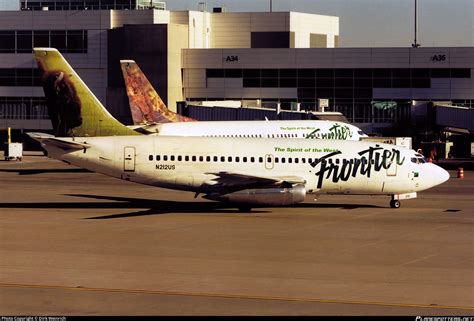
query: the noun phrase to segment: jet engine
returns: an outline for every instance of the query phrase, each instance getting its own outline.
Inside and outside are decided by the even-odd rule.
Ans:
[[[234,203],[262,205],[275,206],[290,205],[302,202],[305,200],[306,190],[304,185],[297,185],[287,188],[275,188],[247,189],[225,194],[209,194],[204,196],[204,198],[212,200]]]

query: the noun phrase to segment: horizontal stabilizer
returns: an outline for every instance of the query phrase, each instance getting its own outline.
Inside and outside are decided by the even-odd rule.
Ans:
[[[53,146],[65,150],[83,150],[91,147],[90,144],[73,141],[61,139],[49,134],[32,132],[34,133],[27,133],[30,137],[38,141],[43,145],[49,146]]]
[[[55,136],[50,134],[37,132],[27,132],[29,133],[25,133],[33,139],[40,142],[43,140],[48,139],[55,138]]]
[[[83,150],[91,147],[89,144],[77,142],[70,141],[66,141],[61,139],[55,138],[54,138],[47,140],[46,143],[47,144],[55,146],[64,150]]]

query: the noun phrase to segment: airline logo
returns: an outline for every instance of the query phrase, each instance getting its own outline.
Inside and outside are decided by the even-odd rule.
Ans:
[[[195,121],[195,120],[175,113],[170,111],[165,104],[146,77],[135,62],[128,62],[121,64],[126,89],[132,115],[134,122],[140,124],[166,123],[171,122],[184,122]]]
[[[347,181],[357,176],[365,176],[370,179],[372,172],[379,172],[404,163],[405,157],[401,157],[400,151],[394,148],[390,149],[384,148],[379,145],[375,145],[375,147],[372,146],[367,149],[358,152],[359,157],[348,159],[332,158],[343,153],[338,149],[326,148],[322,149],[316,148],[306,148],[308,149],[287,147],[288,148],[278,147],[274,148],[275,153],[291,152],[308,153],[323,152],[327,154],[309,164],[317,170],[314,174],[318,179],[317,188],[323,187],[323,181],[331,179],[335,183],[342,181]]]
[[[317,188],[322,188],[323,180],[331,178],[334,183],[341,181],[348,181],[352,177],[356,177],[357,175],[369,177],[370,179],[372,171],[378,172],[382,170],[386,170],[393,166],[401,165],[405,162],[405,157],[401,158],[400,151],[393,148],[390,150],[377,145],[373,147],[357,152],[361,156],[350,159],[346,159],[328,162],[331,157],[341,154],[341,151],[334,151],[322,157],[310,165],[318,170],[315,174],[318,178]]]
[[[312,131],[308,134],[306,135],[306,139],[329,139],[346,140],[353,137],[353,131],[347,126],[342,126],[338,124],[334,124],[331,128],[329,128],[328,132],[322,132],[320,128],[318,128]]]

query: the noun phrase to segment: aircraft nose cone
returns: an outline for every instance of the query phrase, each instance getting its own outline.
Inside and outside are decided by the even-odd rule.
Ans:
[[[446,182],[450,177],[450,176],[449,172],[441,168],[440,167],[440,172],[441,172],[439,176],[441,180],[440,184]]]
[[[436,172],[434,177],[435,183],[436,186],[445,182],[449,179],[450,176],[448,172],[442,168],[436,165]]]

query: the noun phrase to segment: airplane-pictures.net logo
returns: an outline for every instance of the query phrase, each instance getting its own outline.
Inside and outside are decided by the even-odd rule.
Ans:
[[[474,317],[456,316],[440,317],[430,316],[426,317],[418,316],[415,319],[415,321],[474,321]]]

